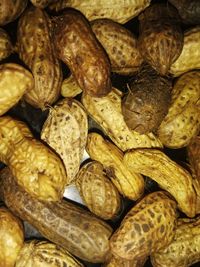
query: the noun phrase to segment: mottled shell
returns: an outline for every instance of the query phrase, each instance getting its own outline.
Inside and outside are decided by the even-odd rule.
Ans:
[[[115,255],[121,257],[128,260],[133,260],[137,261],[146,257],[152,253],[155,252],[169,244],[173,239],[175,232],[174,232],[176,225],[176,203],[163,192],[159,191],[150,194],[146,196],[135,205],[126,215],[122,221],[120,226],[114,233],[111,238],[110,241],[111,252]]]
[[[56,1],[54,0],[30,0],[33,5],[39,8],[45,8],[50,4]]]
[[[111,92],[106,96],[102,98],[97,98],[84,94],[82,96],[82,102],[88,113],[101,127],[114,143],[116,145],[123,151],[133,148],[142,147],[162,147],[161,141],[155,137],[153,133],[141,134],[128,128],[127,124],[125,122],[124,118],[122,114],[121,101],[121,97],[122,95],[120,91],[114,88],[113,88]]]
[[[113,72],[123,75],[130,75],[134,73],[134,72],[138,70],[143,60],[138,49],[136,36],[122,25],[110,19],[98,19],[91,22],[93,32],[94,32],[97,38],[100,42],[104,48],[108,55],[111,63],[111,68]]]
[[[0,28],[0,61],[8,57],[13,51],[13,46],[11,42],[10,38],[6,31],[2,28]]]
[[[7,208],[1,207],[0,208],[0,252],[1,250],[0,257],[0,266],[3,267],[14,267],[18,255],[23,246],[24,240],[24,232],[23,225],[20,219],[13,215]]]
[[[190,165],[193,171],[195,176],[196,176],[200,183],[200,136],[197,136],[193,138],[187,147],[187,154]]]
[[[198,134],[200,130],[200,71],[193,71],[186,73],[179,77],[174,86],[172,92],[172,101],[168,112],[166,116],[159,127],[158,132],[158,136],[161,141],[166,147],[173,148],[179,148],[187,146],[192,138]]]
[[[41,201],[32,196],[24,191],[22,187],[18,186],[13,178],[9,169],[4,169],[1,173],[0,195],[8,207],[18,216],[29,223],[45,237],[45,238],[69,251],[72,254],[82,259],[93,263],[104,262],[109,255],[109,239],[112,233],[111,227],[103,221],[94,216],[84,209],[64,200],[57,202],[51,202]]]
[[[150,5],[150,0],[109,0],[110,1],[104,0],[58,0],[54,3],[50,5],[50,9],[57,11],[59,11],[67,7],[75,8],[76,9],[80,11],[86,16],[88,20],[92,20],[102,18],[107,18],[111,19],[120,23],[125,23],[135,17],[143,10]]]
[[[191,1],[185,0],[169,0],[170,3],[176,7],[178,11],[183,23],[188,24],[196,24],[196,25],[200,24],[200,1],[198,0],[189,0]]]
[[[138,42],[139,48],[141,53],[144,58],[156,71],[162,75],[166,75],[168,72],[172,63],[178,58],[182,50],[183,46],[183,33],[180,26],[180,21],[178,13],[176,9],[168,4],[154,4],[149,7],[139,16],[140,28],[140,32]]]
[[[72,98],[76,96],[81,93],[82,93],[82,89],[80,87],[77,83],[73,76],[74,75],[70,75],[69,77],[63,80],[61,88],[61,95],[64,97],[72,97]]]
[[[32,75],[28,70],[21,66],[17,64],[11,63],[0,64],[0,115],[2,115],[5,113],[19,101],[25,93],[31,90],[34,86],[34,80]]]
[[[74,9],[67,9],[63,15],[59,16],[54,19],[53,34],[53,41],[55,44],[57,55],[69,68],[76,81],[83,91],[89,94],[94,96],[101,97],[108,94],[111,90],[110,69],[110,64],[109,59],[105,51],[101,45],[98,41],[93,32],[91,26],[85,17],[78,11]]]
[[[67,173],[68,181],[69,185],[74,179],[79,170],[87,140],[88,126],[87,115],[81,103],[74,99],[66,98],[61,100],[52,108],[51,108],[48,116],[43,126],[41,134],[41,139],[45,141],[51,147],[56,151],[63,161]]]
[[[0,26],[5,25],[13,21],[19,17],[26,7],[28,1],[26,0],[1,0],[0,11]]]
[[[127,168],[144,175],[149,177],[154,180],[158,183],[160,187],[169,192],[176,200],[178,204],[180,210],[185,213],[189,217],[194,217],[196,214],[196,193],[193,186],[193,179],[189,172],[172,160],[160,150],[152,149],[136,149],[138,150],[133,150],[126,153],[123,159],[123,163]]]
[[[122,104],[122,112],[125,121],[129,128],[142,134],[152,132],[156,132],[159,126],[166,115],[168,111],[171,99],[171,95],[172,83],[167,77],[163,77],[158,74],[154,69],[147,65],[144,65],[140,70],[136,76],[129,82],[128,87],[129,88],[128,92],[123,99]]]
[[[19,254],[16,262],[15,267],[68,267],[83,267],[83,264],[82,264],[77,260],[66,250],[52,243],[45,241],[43,241],[33,240],[25,243]]]
[[[120,267],[118,266],[123,267],[143,267],[146,261],[146,256],[144,259],[138,260],[128,260],[114,256],[112,256],[109,262],[107,262],[101,266],[104,267]]]
[[[193,219],[179,219],[177,228],[175,230],[175,236],[173,240],[169,245],[155,253],[151,255],[151,260],[153,267],[188,267],[200,261],[200,217]]]
[[[176,77],[181,75],[182,74],[191,70],[198,69],[200,69],[200,59],[199,61],[200,55],[200,26],[196,26],[196,27],[190,29],[184,32],[184,43],[182,51],[180,55],[175,62],[171,65],[170,72],[172,75]]]
[[[51,26],[50,23],[50,19],[46,12],[43,10],[32,6],[23,13],[19,20],[17,32],[17,47],[20,59],[27,65],[32,72],[35,80],[35,85],[33,89],[28,92],[25,96],[25,100],[30,104],[37,108],[44,109],[48,105],[50,105],[56,101],[60,95],[60,92],[62,80],[62,73],[60,63],[56,56],[53,42],[51,41],[50,30]]]
[[[112,219],[115,215],[116,216],[120,209],[121,203],[120,197],[118,192],[116,188],[109,179],[106,175],[105,171],[103,169],[103,165],[98,162],[93,161],[83,165],[78,174],[76,178],[76,185],[80,194],[90,211],[97,215],[99,217],[106,220]]]

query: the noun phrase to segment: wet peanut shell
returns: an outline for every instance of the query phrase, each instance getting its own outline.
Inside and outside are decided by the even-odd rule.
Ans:
[[[139,49],[141,53],[144,58],[156,71],[162,75],[168,74],[169,69],[172,64],[179,56],[182,50],[183,46],[183,33],[180,26],[180,19],[177,10],[172,6],[168,4],[154,4],[149,7],[140,15],[139,14],[140,32],[138,42]]]
[[[105,51],[95,36],[89,23],[85,17],[78,11],[74,9],[67,9],[62,15],[54,18],[53,23],[53,40],[56,49],[57,55],[69,68],[76,81],[83,91],[92,96],[101,97],[106,95],[110,92],[111,88],[110,71],[110,63],[107,55]]]
[[[111,252],[115,255],[123,258],[127,260],[141,260],[145,258],[152,253],[159,250],[167,245],[173,240],[175,227],[176,227],[176,203],[171,199],[162,191],[158,191],[150,194],[141,199],[125,216],[121,223],[119,227],[114,233],[111,238],[110,241]]]
[[[0,28],[0,61],[8,57],[13,51],[13,46],[11,42],[10,38],[6,31],[2,28]]]
[[[104,262],[109,255],[109,237],[111,236],[112,230],[110,226],[103,221],[97,218],[82,208],[63,200],[59,202],[51,202],[41,201],[33,197],[27,193],[15,182],[9,169],[6,168],[1,171],[0,178],[1,176],[0,197],[6,204],[9,209],[15,213],[18,217],[26,221],[32,225],[46,238],[57,245],[61,246],[72,254],[82,259],[93,263]]]

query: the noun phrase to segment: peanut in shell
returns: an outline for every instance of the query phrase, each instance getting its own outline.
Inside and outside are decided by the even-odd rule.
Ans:
[[[30,0],[33,5],[39,8],[45,8],[52,3],[56,1],[54,0]]]
[[[2,28],[0,28],[0,61],[8,57],[13,51],[13,46],[11,42],[10,38],[6,31]]]
[[[82,89],[80,87],[77,83],[73,76],[74,75],[70,75],[69,77],[63,80],[61,87],[61,95],[64,97],[71,97],[71,98],[75,97],[79,94],[82,93]]]

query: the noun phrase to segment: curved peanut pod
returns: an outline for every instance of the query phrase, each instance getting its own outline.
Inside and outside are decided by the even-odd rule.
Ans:
[[[76,96],[81,93],[82,93],[82,89],[80,87],[77,83],[73,76],[74,75],[70,75],[69,77],[63,80],[61,87],[61,95],[64,97],[72,97],[72,98]]]
[[[172,64],[170,68],[170,72],[173,76],[177,77],[184,73],[194,69],[200,69],[200,59],[199,61],[200,55],[200,44],[199,46],[200,40],[200,26],[196,26],[196,27],[190,29],[184,32],[184,42],[182,51],[180,55],[176,61]]]
[[[27,65],[33,74],[35,82],[34,88],[25,94],[24,99],[30,104],[37,108],[45,109],[46,105],[50,105],[56,101],[60,95],[60,92],[62,80],[62,72],[60,63],[56,56],[53,42],[51,40],[50,30],[51,26],[50,19],[46,12],[43,10],[32,6],[25,11],[19,20],[17,32],[17,46],[20,59]]]
[[[11,63],[7,63],[5,64],[1,64],[0,67],[0,116],[7,112],[13,106],[18,103],[18,102],[26,92],[31,91],[34,86],[34,80],[32,74],[27,70],[23,67],[17,64]]]
[[[180,148],[185,146],[189,144],[190,140],[198,134],[200,130],[200,71],[192,71],[182,75],[176,82],[172,90],[172,98],[171,105],[166,116],[160,125],[158,131],[158,136],[161,141],[166,147],[173,148]]]
[[[167,246],[161,249],[157,252],[151,255],[151,262],[154,267],[188,267],[200,261],[200,217],[193,219],[178,219],[178,224],[175,230],[175,236],[172,242]]]
[[[0,28],[0,61],[8,57],[13,51],[13,46],[11,42],[10,38],[6,31],[2,28]]]
[[[135,131],[130,130],[125,122],[122,114],[121,103],[121,93],[118,89],[113,88],[111,92],[106,96],[101,98],[97,98],[84,94],[82,96],[82,102],[84,106],[89,114],[102,128],[105,132],[118,147],[123,151],[133,148],[142,147],[162,147],[161,141],[155,137],[153,133],[141,134]]]
[[[110,240],[110,245],[112,254],[123,258],[127,260],[132,260],[139,261],[144,259],[154,252],[158,251],[167,245],[173,240],[175,227],[176,227],[176,205],[175,201],[169,198],[164,192],[159,191],[150,194],[146,196],[137,203],[126,215],[122,221],[118,229],[115,231]]]
[[[127,169],[123,162],[123,154],[118,148],[108,141],[106,140],[100,135],[96,133],[88,133],[88,139],[86,149],[88,153],[92,159],[100,162],[103,166],[106,171],[108,176],[121,194],[126,197],[135,200],[139,198],[143,194],[144,188],[144,181],[141,175]]]
[[[109,18],[120,23],[125,23],[134,17],[135,17],[143,10],[148,6],[149,6],[151,1],[149,0],[109,0],[111,1],[103,0],[57,0],[48,7],[53,10],[59,11],[67,7],[69,7],[77,9],[83,13],[89,20],[92,20],[100,18]]]
[[[175,162],[173,161],[161,151],[154,149],[137,149],[125,153],[123,161],[124,165],[128,167],[128,169],[147,176],[154,180],[158,183],[160,187],[169,192],[176,200],[181,211],[185,213],[188,217],[194,217],[196,214],[196,194],[193,185],[192,176],[184,169]]]

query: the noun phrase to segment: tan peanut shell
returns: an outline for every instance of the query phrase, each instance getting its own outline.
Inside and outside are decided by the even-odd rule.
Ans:
[[[0,61],[8,57],[13,51],[13,46],[11,42],[10,38],[6,31],[2,28],[0,28]]]
[[[146,258],[141,260],[125,260],[125,259],[114,256],[112,256],[109,262],[107,262],[101,266],[104,267],[120,267],[118,266],[123,267],[143,267],[146,261]]]
[[[171,93],[172,95],[172,99],[170,107],[167,114],[159,127],[158,132],[158,136],[160,140],[166,147],[173,148],[179,148],[187,146],[192,138],[196,136],[199,132],[200,128],[200,71],[192,71],[182,75],[175,83]]]
[[[118,192],[116,188],[106,175],[102,164],[96,161],[92,161],[87,163],[83,165],[78,174],[75,181],[76,182],[76,186],[86,205],[90,211],[102,219],[107,220],[114,218],[120,210],[121,206],[121,200]]]
[[[187,157],[189,161],[191,167],[193,171],[195,176],[196,176],[200,183],[200,136],[197,136],[193,138],[187,147]]]
[[[0,11],[0,26],[5,25],[13,21],[18,18],[25,9],[27,5],[28,1],[26,0],[1,0]]]
[[[181,75],[182,74],[195,69],[200,69],[200,59],[199,61],[200,55],[200,44],[199,46],[200,40],[200,26],[196,26],[192,28],[185,31],[184,36],[184,42],[182,51],[180,55],[175,62],[171,65],[170,69],[170,73],[174,76],[176,77]]]
[[[57,0],[48,7],[51,9],[57,11],[59,11],[67,7],[69,7],[77,9],[83,13],[87,18],[88,20],[92,20],[102,18],[107,18],[111,19],[120,23],[125,23],[135,17],[143,10],[148,6],[150,5],[150,0],[123,0],[125,1],[117,0],[109,0],[111,1],[103,0]]]
[[[108,94],[111,89],[111,81],[110,77],[111,73],[111,69],[109,59],[105,51],[101,45],[98,41],[88,21],[83,14],[78,11],[74,9],[67,9],[62,15],[55,17],[53,23],[52,36],[58,58],[62,60],[69,68],[71,72],[81,89],[88,94],[98,97],[101,97]]]
[[[28,70],[21,66],[17,64],[13,63],[6,63],[0,65],[0,116],[7,112],[13,106],[18,103],[18,102],[26,92],[31,91],[34,86],[34,80],[32,75]]]
[[[142,196],[144,189],[144,182],[143,177],[139,174],[127,169],[123,162],[123,152],[121,151],[114,145],[110,142],[104,139],[101,135],[97,133],[92,132],[88,134],[88,139],[86,149],[88,153],[92,159],[100,162],[103,166],[108,176],[121,194],[124,196],[133,200],[135,200]]]
[[[174,7],[167,3],[156,3],[151,5],[140,15],[139,14],[140,32],[138,42],[139,49],[141,53],[144,58],[159,74],[164,75],[168,74],[171,65],[179,56],[182,50],[183,46],[183,33],[181,28],[179,15],[177,11]]]
[[[0,257],[0,267],[14,267],[18,255],[23,246],[24,242],[24,232],[23,225],[20,219],[18,218],[13,214],[6,208],[4,207],[0,207],[0,252],[1,250]]]
[[[196,194],[193,186],[193,182],[192,177],[189,172],[180,166],[161,151],[156,149],[138,149],[127,152],[124,156],[123,163],[128,169],[147,176],[156,181],[159,185],[162,188],[168,192],[174,197],[178,204],[179,209],[183,212],[189,217],[194,217],[196,214]]]
[[[112,231],[111,227],[103,221],[94,216],[89,212],[82,208],[65,200],[53,202],[41,201],[32,196],[16,183],[14,178],[8,168],[6,168],[1,171],[0,176],[1,183],[0,188],[0,197],[13,212],[22,219],[26,221],[34,227],[43,237],[67,250],[72,254],[82,259],[92,263],[104,262],[109,256],[109,241]]]
[[[172,242],[167,246],[161,249],[157,252],[151,255],[151,262],[154,267],[188,267],[200,261],[200,217],[193,219],[178,219],[178,224],[175,230],[175,236]]]
[[[80,87],[77,83],[73,76],[74,75],[70,75],[69,77],[63,80],[61,87],[61,95],[64,97],[72,97],[72,98],[76,96],[81,93],[82,93],[82,89]]]
[[[125,122],[122,114],[121,101],[121,97],[122,95],[120,91],[114,88],[113,88],[111,92],[106,96],[102,98],[97,98],[84,94],[82,96],[82,102],[89,115],[97,122],[105,132],[118,147],[123,151],[133,148],[142,147],[162,147],[161,141],[155,137],[153,133],[141,134],[135,131],[130,130]]]
[[[54,0],[30,0],[33,5],[39,8],[45,8],[50,4],[56,1]]]
[[[142,199],[126,214],[119,227],[114,233],[111,238],[110,241],[111,252],[115,255],[123,258],[127,260],[141,260],[145,258],[154,252],[158,251],[162,248],[168,245],[173,239],[175,232],[174,232],[176,225],[176,203],[171,199],[162,191],[158,191],[150,194],[146,196]]]
[[[41,134],[41,139],[45,141],[51,147],[56,151],[63,161],[67,173],[68,181],[69,185],[74,179],[79,170],[81,161],[83,157],[84,150],[86,145],[88,129],[87,115],[81,103],[77,100],[69,98],[66,98],[59,101],[55,106],[51,108],[48,116],[43,126]]]
[[[0,159],[7,165],[8,165],[17,182],[28,192],[35,197],[41,199],[48,201],[59,201],[63,196],[64,189],[67,182],[67,178],[64,167],[59,157],[38,140],[27,136],[28,132],[25,128],[24,124],[19,123],[14,119],[8,116],[2,116],[0,119]]]
[[[45,107],[52,104],[57,100],[60,95],[60,92],[62,80],[62,72],[59,60],[56,57],[54,45],[51,39],[50,30],[51,26],[50,19],[46,12],[43,10],[32,6],[26,10],[20,18],[18,23],[17,36],[17,47],[20,59],[28,66],[34,76],[35,84],[34,88],[25,94],[25,100],[30,104],[37,108],[45,109]]]
[[[91,22],[92,29],[100,43],[101,43],[108,55],[111,63],[111,68],[113,72],[123,75],[131,75],[138,70],[143,60],[138,48],[136,36],[122,25],[118,23],[113,21],[114,20],[103,18],[105,19],[98,19]]]
[[[82,264],[77,260],[67,251],[53,243],[47,242],[49,241],[43,241],[33,240],[31,241],[25,242],[24,245],[19,254],[16,262],[15,267],[48,267],[60,267],[64,266],[75,267],[83,267],[83,264]]]

